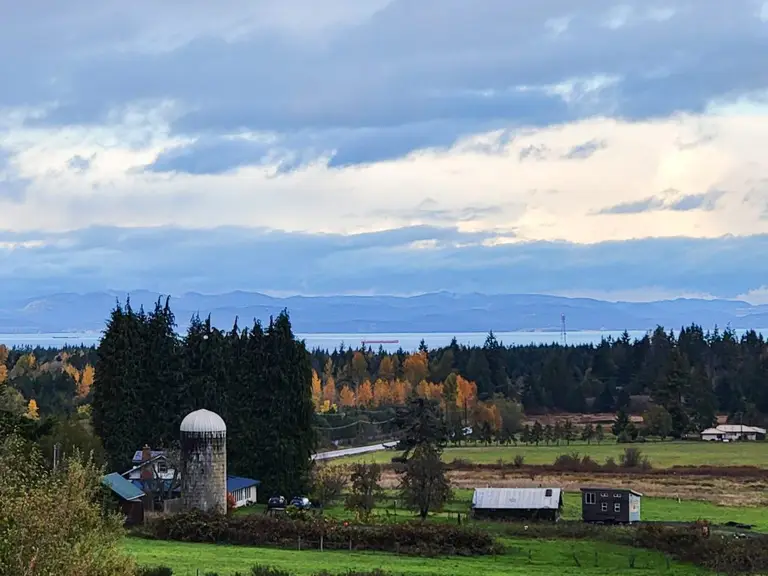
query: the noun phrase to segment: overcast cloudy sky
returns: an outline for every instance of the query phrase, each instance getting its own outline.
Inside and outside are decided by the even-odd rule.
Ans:
[[[768,3],[761,0],[578,0],[248,0],[201,1],[35,0],[25,3],[0,2],[0,298],[53,291],[148,288],[165,292],[255,290],[277,294],[380,293],[410,294],[433,290],[553,293],[639,300],[690,295],[768,299]]]

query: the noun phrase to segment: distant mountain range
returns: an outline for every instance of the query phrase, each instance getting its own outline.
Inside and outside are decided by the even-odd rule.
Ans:
[[[695,323],[705,327],[768,328],[768,305],[754,306],[742,301],[722,300],[682,299],[642,303],[615,302],[541,295],[499,295],[436,293],[410,297],[381,296],[273,297],[261,294],[238,291],[219,295],[188,293],[171,299],[172,308],[182,330],[194,314],[211,315],[213,323],[220,328],[231,328],[235,317],[239,317],[241,326],[249,325],[255,317],[266,323],[270,316],[288,308],[295,331],[301,333],[418,333],[439,332],[456,333],[498,331],[559,331],[561,314],[566,316],[568,330],[647,330],[659,325],[675,329]],[[17,301],[0,299],[0,333],[20,334],[100,331],[117,300],[125,302],[126,292],[110,291],[85,294],[64,293]],[[160,295],[149,291],[137,291],[130,294],[132,306],[151,308]]]

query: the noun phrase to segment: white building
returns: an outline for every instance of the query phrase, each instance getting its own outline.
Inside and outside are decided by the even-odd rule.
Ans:
[[[701,439],[707,441],[717,441],[728,442],[740,440],[751,440],[764,439],[766,434],[766,429],[757,427],[744,425],[724,424],[726,425],[719,425],[713,428],[709,428],[701,432]]]

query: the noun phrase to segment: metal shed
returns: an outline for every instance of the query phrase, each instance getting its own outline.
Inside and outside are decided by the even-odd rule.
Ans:
[[[511,520],[540,520],[557,521],[560,517],[563,505],[562,489],[558,488],[477,488],[474,493],[472,503],[472,511],[473,517],[480,519]]]

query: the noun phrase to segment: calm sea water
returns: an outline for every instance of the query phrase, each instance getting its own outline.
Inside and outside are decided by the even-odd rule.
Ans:
[[[422,338],[430,349],[447,346],[454,336],[460,344],[471,345],[483,345],[487,333],[424,333],[402,334],[393,333],[385,334],[299,334],[310,349],[317,347],[330,350],[339,347],[342,343],[347,347],[359,347],[362,342],[376,350],[381,345],[386,350],[393,351],[401,347],[407,351],[417,349]],[[101,334],[93,331],[91,333],[28,334],[0,334],[0,343],[10,346],[27,346],[60,347],[66,345],[97,345]],[[495,334],[498,340],[507,345],[546,344],[559,342],[561,337],[559,332],[500,332]],[[567,333],[567,343],[572,344],[597,343],[603,338],[610,336],[616,338],[621,335],[621,331],[575,331]],[[645,331],[631,331],[629,336],[640,338],[644,335]]]

